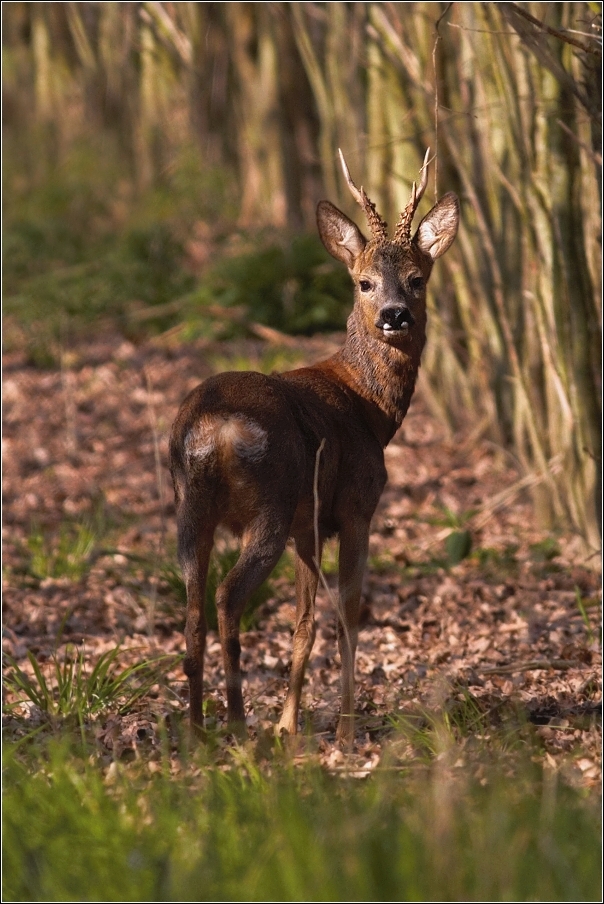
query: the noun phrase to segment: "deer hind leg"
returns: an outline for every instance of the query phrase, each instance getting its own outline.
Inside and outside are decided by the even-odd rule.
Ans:
[[[315,600],[319,574],[315,562],[316,552],[314,534],[302,539],[296,537],[296,558],[295,562],[296,584],[296,622],[293,640],[293,649],[290,679],[282,716],[277,727],[277,735],[284,733],[294,736],[297,732],[298,714],[305,670],[315,639],[316,630],[314,614]],[[323,540],[319,544],[319,560],[321,555]]]
[[[238,561],[218,588],[216,594],[216,603],[226,682],[228,724],[239,733],[243,732],[245,724],[240,663],[240,620],[247,602],[251,595],[270,574],[277,563],[286,545],[288,524],[285,529],[274,530],[275,519],[271,518],[254,521],[246,529],[243,536],[241,553]]]
[[[210,556],[213,544],[214,525],[209,526],[201,521],[198,513],[187,512],[187,506],[181,506],[177,516],[178,526],[178,555],[186,588],[187,601],[186,624],[185,628],[186,654],[184,662],[184,669],[189,685],[190,713],[190,723],[193,730],[203,727],[203,679],[206,632],[205,601],[207,576]]]
[[[354,738],[354,666],[358,635],[359,612],[363,578],[368,552],[369,523],[361,519],[351,519],[340,531],[339,579],[338,643],[341,660],[342,680],[341,713],[336,736],[338,741],[351,744]]]

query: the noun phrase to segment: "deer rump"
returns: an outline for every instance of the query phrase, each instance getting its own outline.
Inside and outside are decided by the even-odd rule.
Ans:
[[[316,518],[322,540],[338,532],[342,519],[350,516],[351,506],[370,520],[387,479],[381,445],[359,415],[360,406],[349,388],[335,384],[309,368],[287,373],[268,376],[255,372],[228,372],[207,380],[188,395],[174,424],[171,443],[171,465],[176,494],[179,539],[188,530],[196,536],[223,526],[249,545],[263,546],[266,559],[269,536],[279,558],[289,537],[299,546],[310,531],[314,550]],[[267,533],[258,538],[254,529],[265,522]],[[318,505],[315,513],[314,483],[317,476]],[[309,392],[308,377],[313,379],[313,390]]]
[[[295,734],[305,668],[315,637],[314,609],[322,547],[326,538],[337,533],[340,543],[338,571],[338,642],[342,672],[342,699],[337,738],[350,743],[354,735],[354,663],[358,634],[358,615],[371,521],[386,480],[383,450],[404,418],[413,393],[425,341],[426,287],[434,261],[447,251],[457,232],[459,207],[456,196],[447,193],[422,220],[413,239],[410,224],[427,182],[427,153],[419,190],[414,186],[391,241],[386,226],[365,193],[354,186],[342,157],[343,172],[353,195],[365,212],[372,234],[368,241],[349,218],[326,200],[319,203],[317,213],[320,236],[328,251],[347,266],[355,287],[355,299],[343,347],[325,362],[277,375],[226,373],[211,378],[188,394],[175,420],[170,441],[170,462],[175,491],[179,557],[187,592],[185,672],[189,683],[191,725],[195,730],[203,726],[203,671],[206,636],[205,605],[206,581],[215,532],[220,524],[241,538],[241,556],[216,591],[216,610],[225,671],[228,721],[234,732],[246,731],[240,664],[239,622],[248,598],[275,567],[290,536],[295,543],[296,612],[290,680],[278,733]]]

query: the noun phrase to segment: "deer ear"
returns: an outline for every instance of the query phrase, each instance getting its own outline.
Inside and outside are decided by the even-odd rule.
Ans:
[[[418,247],[434,261],[445,253],[452,243],[457,233],[459,222],[459,202],[457,197],[453,192],[446,193],[420,223],[413,240]]]
[[[366,240],[354,222],[328,201],[324,200],[317,205],[317,221],[320,238],[328,252],[334,257],[342,262],[350,269],[354,266],[354,262],[366,245]]]

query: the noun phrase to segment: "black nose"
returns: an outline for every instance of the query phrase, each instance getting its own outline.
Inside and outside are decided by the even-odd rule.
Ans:
[[[409,310],[403,306],[392,306],[381,309],[378,326],[382,327],[386,326],[392,330],[402,330],[405,326],[410,329],[414,324],[414,319]]]

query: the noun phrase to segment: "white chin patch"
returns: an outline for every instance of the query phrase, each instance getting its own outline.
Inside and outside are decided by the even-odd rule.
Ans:
[[[389,334],[405,336],[409,333],[409,325],[405,323],[401,328],[397,330],[387,323],[385,323],[382,328],[382,329],[385,334]]]

